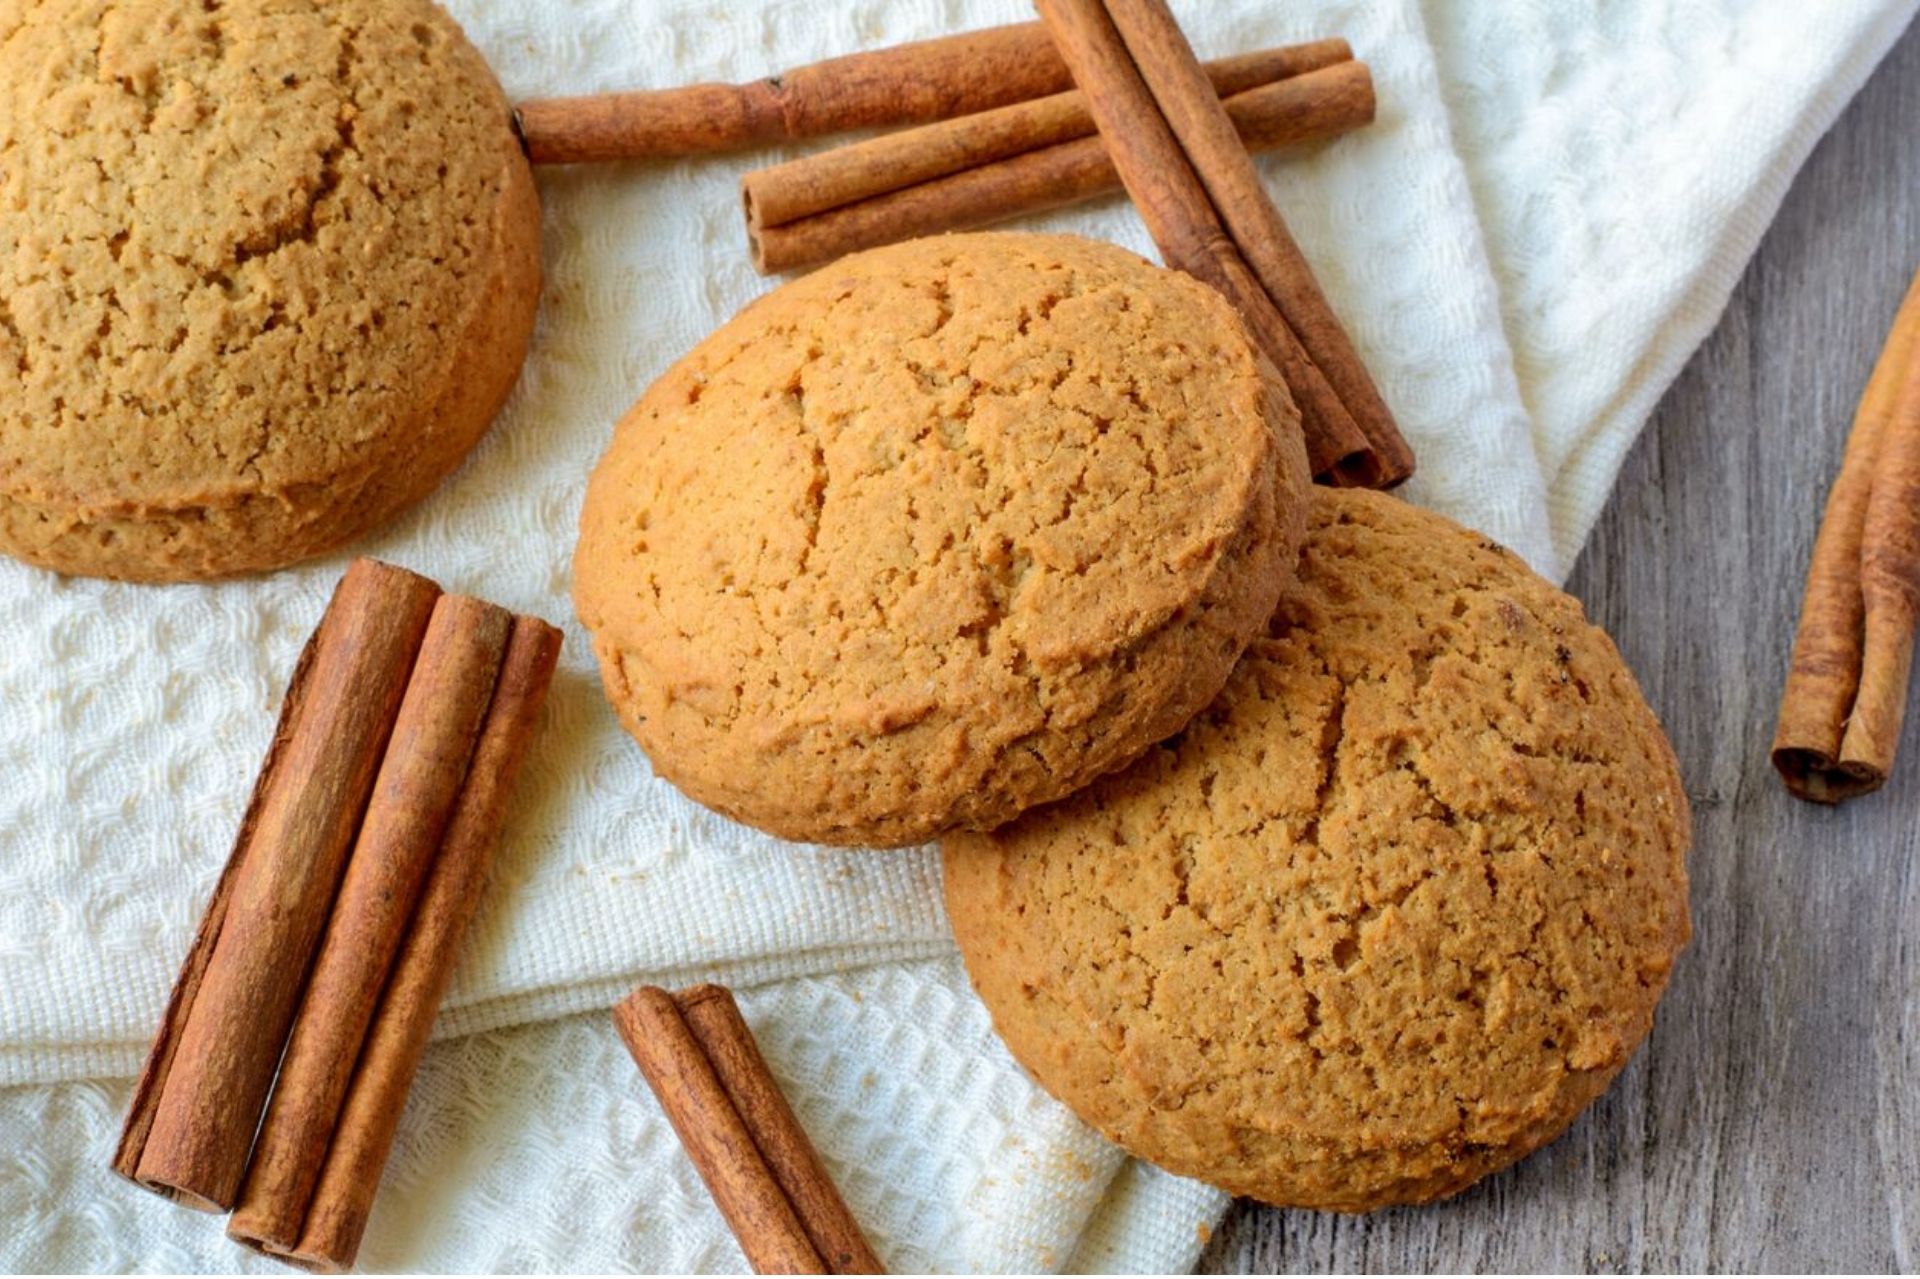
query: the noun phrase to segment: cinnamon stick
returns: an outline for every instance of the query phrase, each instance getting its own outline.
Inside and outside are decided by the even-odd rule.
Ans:
[[[406,1097],[491,866],[509,798],[553,675],[562,633],[536,617],[516,616],[466,780],[358,1060],[295,1246],[270,1249],[311,1268],[338,1272],[352,1265],[366,1225]]]
[[[1278,371],[1300,409],[1309,460],[1316,475],[1339,479],[1370,474],[1368,441],[1251,271],[1216,213],[1201,182],[1133,62],[1116,28],[1097,0],[1037,0],[1041,15],[1083,93],[1118,173],[1168,265],[1187,272],[1222,293],[1242,315],[1254,339]]]
[[[514,117],[532,163],[559,164],[712,153],[851,130],[914,124],[976,112],[1069,89],[1068,73],[1039,24],[1031,22],[947,36],[838,57],[744,84],[700,84],[671,89],[532,100],[519,104]]]
[[[1362,478],[1369,486],[1388,487],[1412,475],[1414,459],[1391,414],[1319,286],[1226,114],[1221,110],[1195,55],[1164,0],[1106,0],[1106,6],[1128,51],[1239,250],[1310,357],[1367,439],[1375,473]]]
[[[231,1207],[313,950],[317,945],[436,597],[435,584],[406,571],[363,559],[349,567],[297,667],[274,738],[231,856],[176,987],[141,1079],[112,1165],[116,1171],[190,1206],[211,1210]]]
[[[1079,116],[1088,121],[1088,135],[1003,155],[1021,134],[1012,129],[976,130],[967,124],[998,112],[884,136],[874,143],[900,141],[900,150],[937,158],[955,171],[770,225],[765,193],[778,190],[777,168],[747,175],[742,188],[749,205],[749,240],[756,268],[767,274],[813,266],[859,250],[920,236],[981,227],[1013,217],[1081,202],[1120,189],[1120,177],[1104,144],[1093,134],[1081,100]],[[1365,63],[1345,61],[1233,94],[1222,102],[1245,146],[1257,151],[1330,138],[1372,122],[1375,109],[1372,81]],[[847,177],[828,176],[838,157],[874,145],[862,142],[792,163],[818,166],[819,176],[802,176],[793,188],[807,196],[773,198],[773,208],[806,207],[837,191],[856,192],[888,182],[883,157],[851,158]],[[902,175],[929,172],[935,165],[932,160],[897,167]],[[1067,129],[1050,121],[1031,135],[1041,141]],[[924,134],[925,145],[910,141]]]
[[[617,1029],[754,1269],[760,1273],[825,1274],[827,1268],[721,1080],[689,1028],[672,995],[657,987],[640,987],[612,1010]]]
[[[228,1235],[248,1244],[277,1252],[294,1248],[383,985],[409,929],[415,902],[458,799],[493,692],[511,621],[507,611],[471,597],[447,595],[437,601],[285,1051]]]
[[[748,173],[741,183],[743,202],[750,227],[778,226],[814,214],[1056,144],[1094,135],[1096,129],[1081,92],[1069,91],[880,136]],[[1209,63],[1205,68],[1214,92],[1222,98],[1353,59],[1345,40],[1332,39],[1246,54]]]
[[[1856,412],[1839,473],[1830,492],[1816,540],[1771,758],[1789,790],[1804,799],[1830,804],[1875,790],[1886,781],[1896,749],[1907,697],[1916,622],[1916,590],[1920,590],[1920,275],[1915,275]]]
[[[793,1207],[805,1233],[831,1274],[880,1274],[885,1272],[773,1077],[730,991],[710,983],[679,992],[674,998],[693,1035],[729,1095],[774,1178]]]

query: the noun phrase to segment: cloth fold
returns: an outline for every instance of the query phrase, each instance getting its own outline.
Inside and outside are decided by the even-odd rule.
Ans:
[[[507,411],[467,464],[421,507],[355,548],[568,627],[567,648],[489,892],[410,1106],[363,1255],[369,1268],[737,1268],[741,1261],[613,1036],[602,1010],[635,981],[719,980],[747,989],[747,1012],[884,1258],[899,1269],[1185,1269],[1225,1202],[1217,1193],[1126,1161],[1029,1084],[997,1044],[952,955],[930,850],[881,855],[788,846],[698,809],[654,776],[606,707],[567,596],[573,530],[586,475],[620,414],[653,376],[767,284],[749,266],[735,190],[740,173],[794,151],[542,172],[546,288],[533,352]],[[1913,14],[1916,0],[1627,0],[1616,4],[1190,0],[1174,6],[1203,57],[1340,33],[1373,68],[1381,106],[1376,125],[1315,152],[1263,158],[1262,171],[1421,458],[1406,494],[1508,543],[1556,581],[1566,574],[1650,406],[1718,315],[1794,171]],[[127,1092],[231,838],[298,650],[346,561],[343,556],[236,583],[156,588],[63,579],[5,562],[0,569],[0,1080],[0,1259],[10,1269],[230,1268],[252,1264],[208,1222],[115,1182],[103,1171]],[[449,0],[514,97],[752,77],[831,54],[1031,16],[1017,0],[756,0]],[[1112,200],[1024,222],[1152,248],[1126,202]]]

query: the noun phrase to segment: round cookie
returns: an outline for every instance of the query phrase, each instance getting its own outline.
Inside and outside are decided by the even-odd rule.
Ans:
[[[663,375],[621,422],[589,485],[574,563],[576,612],[591,630],[608,696],[659,772],[701,803],[785,838],[873,846],[913,844],[954,826],[989,828],[1125,764],[1209,701],[1269,614],[1297,553],[1309,477],[1292,400],[1255,354],[1235,313],[1211,290],[1112,246],[1066,236],[987,233],[915,241],[853,256],[758,299]]]
[[[1578,606],[1494,543],[1388,496],[1318,491],[1296,585],[1214,704],[1130,769],[990,835],[958,834],[944,841],[947,907],[973,982],[1008,1047],[1039,1083],[1136,1156],[1274,1204],[1356,1212],[1452,1194],[1552,1139],[1607,1085],[1646,1035],[1676,952],[1686,943],[1688,810],[1669,744],[1611,643]]]
[[[206,578],[281,565],[337,547],[425,495],[477,442],[514,383],[531,330],[539,286],[538,201],[498,83],[454,22],[428,0],[159,0],[132,6],[89,0],[12,5],[0,20],[0,243],[0,363],[17,372],[0,398],[0,550],[55,571],[143,580]]]

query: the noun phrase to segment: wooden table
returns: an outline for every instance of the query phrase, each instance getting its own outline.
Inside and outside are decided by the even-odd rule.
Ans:
[[[1569,587],[1616,639],[1674,740],[1693,807],[1692,896],[1695,941],[1681,959],[1651,1039],[1609,1093],[1552,1146],[1447,1204],[1356,1218],[1238,1206],[1201,1264],[1216,1271],[1596,1271],[1913,1270],[1920,1262],[1920,708],[1911,712],[1900,766],[1882,793],[1833,811],[1789,799],[1765,760],[1812,539],[1855,400],[1920,253],[1920,25],[1914,26],[1804,169],[1714,333],[1669,392],[1628,462]]]

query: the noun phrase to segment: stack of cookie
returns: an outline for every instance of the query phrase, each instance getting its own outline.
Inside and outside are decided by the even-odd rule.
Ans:
[[[1548,1141],[1606,1086],[1645,1036],[1675,953],[1685,943],[1687,811],[1670,748],[1617,653],[1576,604],[1495,544],[1387,496],[1311,488],[1292,401],[1216,294],[1114,247],[1065,237],[983,233],[914,242],[846,259],[755,302],[660,378],[621,423],[589,486],[575,561],[576,609],[593,634],[608,696],[661,775],[725,814],[788,838],[880,848],[942,838],[950,915],[975,984],[1007,1045],[1041,1084],[1136,1155],[1273,1203],[1356,1210],[1447,1195]]]

